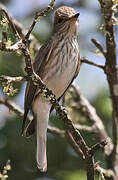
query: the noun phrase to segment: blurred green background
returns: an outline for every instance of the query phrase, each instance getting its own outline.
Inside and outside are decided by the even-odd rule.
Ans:
[[[66,139],[55,135],[48,134],[47,152],[48,150],[48,170],[46,174],[40,174],[36,167],[35,154],[35,141],[34,137],[27,139],[21,136],[21,129],[22,119],[17,116],[13,113],[8,110],[4,105],[0,105],[0,170],[1,172],[7,160],[10,159],[12,168],[9,174],[9,180],[56,180],[82,180],[86,179],[85,164],[80,157],[78,157],[68,143]],[[97,63],[104,64],[104,59],[102,55],[96,52],[96,48],[91,42],[91,38],[95,38],[99,40],[103,45],[105,47],[104,35],[99,29],[103,21],[101,16],[99,4],[97,0],[57,0],[55,5],[54,10],[58,7],[62,5],[67,5],[72,7],[81,13],[80,14],[78,40],[80,48],[81,57],[86,57],[91,60]],[[90,101],[96,108],[98,115],[102,118],[109,135],[111,136],[111,105],[106,78],[104,74],[100,69],[84,64],[81,67],[80,73],[76,80],[79,85],[82,92]],[[45,8],[49,4],[50,0],[0,0],[8,9],[11,14],[27,28],[31,25],[32,19],[34,15],[37,10]],[[14,54],[6,53],[0,51],[0,75],[8,75],[17,76],[24,75],[24,60],[22,56],[15,53]],[[40,43],[42,43],[50,37],[52,33],[53,23],[53,11],[47,15],[47,17],[41,19],[37,24],[33,32],[34,36],[37,38]],[[14,97],[10,97],[10,99],[15,101],[23,109],[23,101],[24,95],[25,83],[21,84],[15,84],[14,86],[18,88],[18,93]],[[63,123],[53,114],[50,119],[50,124],[58,127],[63,129]],[[97,141],[93,134],[83,133],[82,134],[88,144],[93,144]],[[102,152],[97,152],[95,160],[99,160],[102,167],[105,167],[104,157]],[[14,43],[14,35],[9,28],[9,36]],[[4,96],[2,92],[2,86],[1,84],[0,93],[0,97]],[[0,26],[0,37],[3,29]],[[96,180],[99,178],[96,176]]]

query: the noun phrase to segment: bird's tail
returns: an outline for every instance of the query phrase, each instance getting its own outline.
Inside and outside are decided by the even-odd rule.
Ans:
[[[45,172],[47,169],[47,163],[46,148],[47,132],[48,122],[51,106],[51,104],[43,99],[43,97],[39,96],[38,95],[34,102],[32,106],[33,113],[35,121],[35,126],[36,140],[37,150],[36,154],[37,164],[38,167],[41,172]]]
[[[36,135],[37,147],[36,160],[37,158],[37,165],[39,169],[41,172],[45,172],[47,169],[47,160],[46,149],[47,133],[47,123],[46,121],[42,122],[40,121],[39,123],[37,119],[36,131]]]

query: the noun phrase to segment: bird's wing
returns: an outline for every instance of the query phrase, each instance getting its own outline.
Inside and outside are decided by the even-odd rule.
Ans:
[[[53,48],[53,44],[52,40],[47,41],[41,48],[40,48],[35,60],[33,66],[35,72],[40,76],[41,76],[41,74],[43,71],[45,65],[49,58]],[[31,108],[32,103],[35,96],[36,90],[37,90],[37,86],[34,85],[32,81],[29,81],[27,84],[25,94],[24,109],[24,117],[22,127],[22,134],[24,130],[24,127],[27,116],[28,113]]]
[[[78,55],[78,59],[77,66],[74,77],[73,76],[72,80],[62,95],[57,99],[58,101],[59,102],[66,92],[72,83],[73,81],[77,76],[79,72],[80,68],[80,52]],[[50,112],[52,112],[54,108],[52,105]]]
[[[28,137],[32,135],[35,131],[35,124],[33,119],[30,123],[29,121],[29,123],[25,129],[23,134],[24,134],[25,137]],[[80,55],[79,53],[78,58],[77,67],[75,73],[74,77],[73,77],[71,82],[67,88],[62,95],[62,96],[61,95],[58,99],[59,102],[63,95],[64,95],[72,83],[73,81],[77,76],[79,72],[80,68]],[[54,108],[52,105],[50,112],[52,112],[52,111]]]
[[[60,101],[60,100],[66,92],[72,83],[73,81],[77,76],[79,72],[80,68],[80,53],[78,53],[77,66],[75,72],[75,74],[70,83],[64,92],[57,100]],[[53,106],[51,109],[52,111]]]

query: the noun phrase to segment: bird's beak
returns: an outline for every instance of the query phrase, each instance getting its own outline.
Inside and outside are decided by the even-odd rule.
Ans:
[[[78,13],[74,15],[67,20],[77,21],[78,17],[79,17],[80,13]]]

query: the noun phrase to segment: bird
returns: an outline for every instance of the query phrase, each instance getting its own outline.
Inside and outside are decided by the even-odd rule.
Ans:
[[[53,33],[50,39],[45,42],[39,50],[35,59],[33,66],[34,71],[42,80],[49,89],[54,93],[57,100],[60,101],[60,100],[66,92],[75,78],[76,78],[79,72],[80,66],[80,55],[78,42],[77,38],[78,34],[79,13],[75,11],[72,7],[65,6],[61,6],[55,11],[54,16],[54,20]],[[40,172],[47,172],[47,158],[46,151],[47,131],[48,123],[50,114],[53,108],[52,104],[43,97],[39,88],[34,84],[31,79],[27,84],[25,92],[24,107],[24,116],[22,128],[23,135],[27,137],[31,135],[35,132],[36,138],[36,154],[37,166]],[[33,115],[33,119],[25,128],[25,124],[29,111],[31,111]]]

